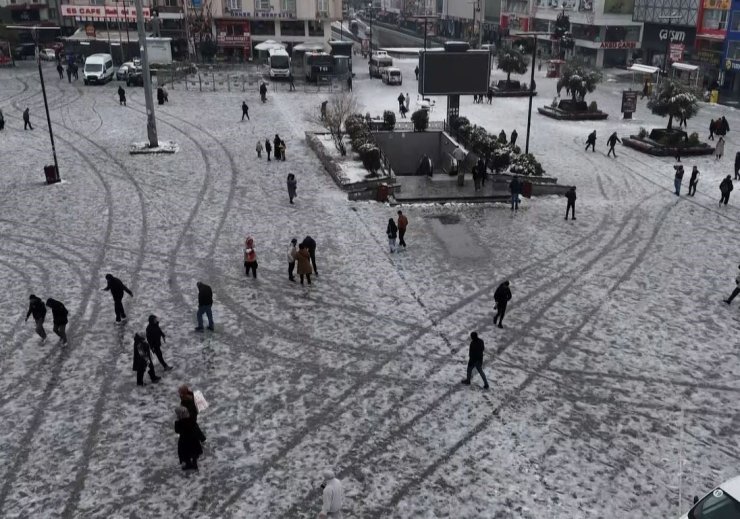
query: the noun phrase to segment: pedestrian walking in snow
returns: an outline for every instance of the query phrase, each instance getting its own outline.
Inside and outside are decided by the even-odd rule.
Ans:
[[[396,242],[397,234],[398,230],[395,221],[391,218],[390,218],[387,225],[386,233],[389,241],[390,253],[394,253],[396,250]]]
[[[717,142],[715,149],[715,156],[717,160],[721,160],[724,150],[725,142],[724,137],[720,136]]]
[[[76,63],[72,63],[71,68],[72,66],[72,74],[75,80],[78,80],[79,78],[78,74],[79,68],[77,64]]]
[[[418,64],[415,68],[415,73],[416,79],[418,82],[419,76],[419,69]]]
[[[613,132],[607,141],[607,144],[609,148],[607,155],[607,157],[611,154],[613,154],[615,159],[616,158],[615,147],[616,143],[621,143],[621,140],[617,137],[617,132]]]
[[[404,238],[408,225],[408,218],[403,214],[401,210],[397,211],[398,219],[397,223],[399,239],[399,246],[406,248],[406,243]]]
[[[351,74],[347,76],[347,88],[349,92],[352,92],[353,88],[353,82]]]
[[[297,239],[293,238],[288,248],[287,254],[288,266],[288,272],[289,280],[295,282],[295,278],[293,273],[295,268],[295,264],[298,252],[297,247]]]
[[[487,175],[487,168],[486,161],[480,156],[477,163],[477,168],[480,180],[480,186],[484,188]]]
[[[281,160],[280,150],[280,146],[281,140],[278,134],[275,134],[274,140],[273,143],[273,154],[275,159],[277,160]]]
[[[265,141],[265,149],[267,156],[267,160],[270,161],[271,161],[270,155],[272,151],[272,146],[268,138]]]
[[[53,324],[53,331],[59,338],[63,346],[67,344],[66,327],[68,323],[68,312],[65,306],[60,302],[49,297],[46,302],[46,306],[50,308],[52,312]]]
[[[721,182],[719,187],[721,192],[721,198],[719,202],[720,207],[723,203],[725,206],[728,204],[730,195],[734,188],[732,180],[730,175],[727,175],[725,179]]]
[[[477,163],[476,164],[472,166],[471,171],[474,182],[474,189],[476,192],[480,190],[481,186],[481,177]]]
[[[399,111],[402,112],[403,112],[405,105],[405,97],[403,93],[400,93],[397,99],[399,104]]]
[[[410,110],[410,94],[408,93],[406,93],[405,100],[405,107],[407,114]]]
[[[714,135],[717,127],[717,123],[714,119],[710,120],[709,129],[709,135],[708,139],[710,140],[714,140]]]
[[[735,156],[734,169],[735,174],[734,176],[734,180],[739,180],[740,178],[740,151],[738,151]]]
[[[309,253],[312,267],[313,267],[313,273],[318,277],[318,272],[316,264],[315,254],[317,245],[314,239],[310,236],[306,236],[302,242],[305,246]]]
[[[212,331],[214,330],[214,326],[212,314],[213,295],[211,287],[201,282],[197,282],[196,285],[198,289],[198,308],[196,316],[197,320],[197,326],[194,331],[203,332],[203,313],[207,316],[209,324],[208,329]]]
[[[117,323],[127,319],[124,308],[122,304],[124,293],[128,293],[133,298],[133,293],[125,286],[121,280],[108,273],[105,277],[107,284],[103,291],[110,291],[114,302],[114,309]]]
[[[295,176],[293,173],[289,173],[287,177],[287,187],[289,198],[290,205],[294,203],[293,201],[297,194],[297,181]]]
[[[46,338],[46,333],[44,327],[44,323],[46,312],[46,307],[41,299],[33,294],[29,295],[29,306],[25,320],[27,322],[29,316],[33,316],[35,323],[35,331],[44,341]]]
[[[482,368],[483,364],[483,353],[485,349],[483,340],[479,338],[477,332],[471,332],[470,335],[471,340],[469,348],[469,358],[467,368],[467,376],[462,382],[462,384],[469,385],[471,384],[471,376],[474,368],[476,369],[480,375],[484,383],[484,389],[489,389],[489,385]]]
[[[649,80],[646,79],[643,86],[641,99],[646,98],[644,97],[648,96],[649,90]]]
[[[725,299],[724,302],[729,305],[735,297],[739,294],[740,294],[740,274],[738,274],[735,279],[736,285],[736,286],[728,299]],[[738,265],[738,269],[740,269],[740,265]]]
[[[312,272],[311,261],[311,256],[309,250],[305,244],[301,243],[296,257],[297,265],[297,272],[299,276],[301,285],[304,285],[304,276],[307,280],[308,285],[311,285],[311,276]]]
[[[183,406],[179,406],[175,409],[176,419],[174,426],[175,432],[179,435],[178,444],[178,459],[181,466],[182,470],[198,470],[198,458],[203,454],[202,443],[207,440],[200,428],[188,409]]]
[[[126,96],[125,91],[122,86],[119,85],[118,90],[119,101],[119,105],[127,106],[126,105]]]
[[[698,170],[697,166],[693,166],[689,184],[688,195],[691,196],[695,196],[696,191],[696,187],[698,183],[699,170]]]
[[[722,116],[720,122],[721,133],[719,133],[723,136],[727,134],[730,130],[729,124],[725,117],[726,116]]]
[[[197,423],[198,414],[199,414],[198,408],[195,402],[195,397],[193,392],[188,385],[184,384],[178,387],[178,395],[180,399],[180,405],[188,410],[190,417]]]
[[[294,78],[292,72],[292,70],[289,74],[288,80],[289,82],[289,91],[294,91],[296,90],[294,82]]]
[[[247,237],[246,240],[244,250],[244,264],[246,276],[248,277],[251,270],[254,279],[258,278],[256,273],[258,265],[256,251],[254,245],[254,241],[252,237]]]
[[[66,69],[66,73],[68,81],[68,83],[71,83],[72,82],[73,70],[71,65],[68,65]]]
[[[321,103],[320,108],[320,116],[321,120],[325,120],[327,115],[327,110],[328,100],[326,100]]]
[[[684,169],[682,165],[673,165],[676,172],[674,179],[675,195],[680,197],[680,191],[683,177],[684,173]]]
[[[256,152],[259,160],[260,157],[261,159],[261,154],[263,150],[263,146],[262,145],[261,140],[258,140],[256,144]]]
[[[145,337],[138,333],[134,333],[133,365],[133,369],[137,374],[137,386],[143,386],[144,384],[143,377],[148,368],[149,375],[152,383],[156,383],[161,379],[155,374],[154,366],[152,361],[150,347],[145,338]]]
[[[576,186],[572,186],[565,195],[567,199],[566,215],[565,220],[569,220],[568,219],[569,212],[572,212],[572,220],[576,220],[575,213],[575,203],[577,198],[576,191]]]
[[[1,109],[0,110],[0,130],[1,132],[4,128],[5,122],[4,115]]]
[[[59,64],[58,62],[56,69],[58,73],[60,81],[61,80],[63,80],[64,76],[64,69],[60,62]]]
[[[286,145],[285,141],[281,139],[279,147],[279,151],[281,160],[284,161],[286,160]]]
[[[242,116],[241,121],[243,121],[245,117],[246,117],[248,121],[250,120],[249,113],[249,108],[246,102],[247,101],[243,101],[242,106]]]
[[[585,151],[587,151],[590,146],[592,148],[592,152],[595,152],[596,136],[596,130],[593,130],[588,136],[587,138]]]
[[[521,191],[521,183],[516,175],[514,176],[510,182],[509,186],[511,197],[511,211],[518,211],[519,198]]]
[[[406,118],[407,110],[405,106],[405,105],[402,104],[399,109],[400,110],[400,114],[402,118]]]
[[[148,317],[148,324],[146,330],[146,340],[150,347],[151,351],[153,351],[162,367],[165,371],[169,371],[173,368],[167,364],[164,359],[162,354],[161,347],[162,342],[166,342],[166,336],[160,327],[158,318],[155,314]]]
[[[332,470],[328,469],[323,472],[323,482],[321,486],[322,490],[322,507],[318,517],[321,519],[342,519],[342,509],[344,502],[344,491],[340,480],[336,478]]]
[[[518,138],[518,133],[515,128],[511,133],[510,138],[510,142],[512,147],[516,145],[516,142]]]
[[[511,285],[508,280],[500,284],[494,294],[495,308],[497,312],[494,317],[494,324],[497,324],[498,319],[498,327],[503,329],[502,323],[506,310],[507,305],[512,296],[509,286]]]
[[[494,92],[492,87],[488,87],[486,97],[487,95],[487,101],[489,105],[492,104],[493,96]]]
[[[165,96],[162,87],[158,87],[157,90],[157,100],[159,105],[163,105],[165,101]]]
[[[263,81],[260,85],[259,90],[261,100],[264,104],[266,101],[267,89],[266,85]]]
[[[29,109],[27,106],[24,111],[22,116],[24,123],[24,131],[28,129],[33,130],[33,128],[30,121],[30,114]]]

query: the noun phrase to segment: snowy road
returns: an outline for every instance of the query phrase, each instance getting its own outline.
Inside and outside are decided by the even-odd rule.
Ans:
[[[723,304],[737,274],[739,203],[718,209],[719,181],[730,172],[740,139],[730,131],[725,159],[685,159],[702,172],[696,198],[674,197],[672,162],[619,148],[617,160],[606,158],[606,136],[666,124],[639,104],[635,121],[618,120],[621,84],[606,82],[592,96],[611,118],[597,123],[563,123],[533,115],[532,147],[549,173],[578,188],[577,222],[564,221],[565,201],[556,197],[532,200],[515,216],[504,206],[415,206],[403,208],[410,218],[407,252],[389,256],[384,227],[396,210],[380,204],[347,202],[304,143],[305,112],[318,106],[325,94],[270,92],[270,103],[260,104],[256,93],[198,93],[170,89],[170,103],[157,109],[158,135],[181,145],[176,156],[128,156],[128,143],[146,139],[142,89],[128,88],[128,107],[117,106],[116,83],[94,88],[46,78],[63,183],[46,187],[40,179],[50,156],[39,83],[31,65],[0,72],[0,101],[7,127],[0,135],[0,275],[5,282],[0,301],[8,316],[0,325],[0,517],[245,517],[314,518],[320,508],[320,470],[332,465],[345,481],[347,517],[614,518],[637,512],[644,517],[678,517],[696,494],[737,473],[740,412],[737,347],[738,307]],[[174,410],[181,382],[203,391],[212,406],[199,419],[208,438],[198,474],[184,475],[177,464]],[[176,367],[159,384],[137,389],[131,366],[132,336],[156,313],[167,336],[163,355]],[[63,301],[70,310],[69,346],[62,350],[51,337],[43,344],[23,320],[29,292]],[[460,112],[495,133],[516,128],[524,141],[527,99],[495,100],[492,107],[465,98]],[[287,281],[284,255],[291,238],[315,237],[320,276],[308,291]],[[476,329],[487,344],[484,365],[492,390],[463,386],[469,332]],[[356,61],[358,99],[374,114],[395,106],[399,90],[370,80]],[[193,334],[198,279],[214,287],[216,334]],[[136,295],[125,300],[129,324],[117,328],[109,295],[101,291],[107,271],[121,278]],[[502,331],[492,325],[493,291],[503,279],[511,279],[513,295]],[[255,159],[254,144],[277,133],[287,141],[287,162]],[[704,106],[688,128],[705,137],[710,117],[726,114],[732,129],[740,129],[740,116],[732,109]],[[247,233],[255,238],[260,279],[245,279],[240,249]],[[284,179],[290,171],[298,176],[298,204],[289,206]],[[550,103],[554,82],[538,76],[539,104]],[[413,62],[403,60],[404,92],[414,92]],[[599,136],[596,153],[584,153],[585,135],[595,127]],[[23,132],[20,114],[29,105],[35,130]],[[249,102],[252,121],[239,122],[241,100]],[[442,99],[432,118],[443,119]]]

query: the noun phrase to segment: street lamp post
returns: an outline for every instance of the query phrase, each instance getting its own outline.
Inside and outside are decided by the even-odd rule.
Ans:
[[[681,16],[675,12],[668,15],[662,15],[657,18],[664,20],[668,20],[667,25],[666,47],[665,52],[665,56],[663,62],[663,73],[667,75],[667,66],[669,57],[671,38],[670,27],[673,20],[681,18]]]

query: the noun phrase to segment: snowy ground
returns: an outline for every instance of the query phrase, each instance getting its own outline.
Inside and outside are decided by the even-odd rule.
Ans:
[[[332,465],[345,481],[348,518],[567,518],[677,517],[694,495],[735,474],[739,455],[740,389],[737,349],[738,307],[723,304],[736,273],[740,211],[735,197],[728,208],[717,208],[719,180],[732,171],[732,157],[740,144],[737,131],[730,132],[725,159],[685,160],[703,171],[695,199],[672,195],[672,162],[619,148],[617,160],[606,158],[605,138],[613,129],[622,134],[665,123],[647,113],[642,100],[634,121],[618,120],[621,85],[606,83],[592,96],[611,118],[598,123],[563,123],[533,115],[532,147],[549,173],[578,186],[578,221],[564,221],[565,200],[555,197],[534,200],[514,216],[506,206],[405,206],[410,220],[407,252],[389,256],[383,231],[396,210],[377,203],[349,203],[304,144],[305,112],[317,108],[324,94],[271,93],[267,105],[249,92],[251,122],[239,122],[242,94],[170,91],[170,104],[157,109],[159,136],[179,143],[176,155],[128,156],[129,144],[146,139],[142,89],[128,88],[129,107],[118,107],[115,84],[92,88],[53,79],[52,64],[45,67],[63,184],[44,186],[41,167],[50,161],[39,85],[31,63],[17,70],[0,70],[0,104],[8,124],[0,136],[1,303],[8,316],[0,325],[0,517],[89,517],[314,518],[320,502],[320,470]],[[177,465],[173,420],[177,386],[185,382],[203,391],[211,406],[199,419],[208,438],[199,474],[184,475]],[[143,330],[149,313],[157,313],[168,338],[163,354],[175,367],[159,384],[137,389],[131,366],[132,334]],[[69,347],[62,349],[51,338],[43,345],[24,321],[28,293],[64,300],[70,310]],[[480,107],[465,97],[460,112],[494,132],[516,128],[524,142],[527,99],[501,99]],[[287,281],[284,255],[291,237],[315,236],[320,276],[309,291]],[[485,339],[490,392],[460,385],[467,358],[468,333],[474,329]],[[361,62],[354,90],[370,112],[396,106],[397,89],[369,79]],[[216,334],[193,334],[197,280],[214,286]],[[125,301],[130,320],[125,327],[114,326],[111,296],[101,291],[106,271],[120,276],[136,294]],[[492,292],[503,279],[511,279],[513,295],[503,330],[492,327]],[[256,161],[254,143],[278,132],[287,142],[287,162]],[[260,279],[244,279],[240,250],[246,234],[256,237]],[[726,108],[704,106],[688,128],[705,134],[709,118],[725,113],[733,130],[740,128],[740,115]],[[288,171],[298,175],[298,204],[289,206],[285,183]],[[538,76],[538,104],[550,103],[554,82]],[[413,61],[403,61],[404,92],[414,92]],[[586,134],[595,127],[599,136],[597,153],[583,153]],[[20,114],[29,105],[36,130],[23,132]],[[442,100],[432,119],[443,119]]]

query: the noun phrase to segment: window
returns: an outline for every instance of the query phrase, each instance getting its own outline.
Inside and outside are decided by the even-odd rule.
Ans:
[[[727,59],[740,60],[740,41],[734,41],[730,40],[728,44]]]
[[[328,0],[317,0],[317,10],[320,16],[324,17],[328,17],[329,13],[328,2]]]
[[[179,0],[161,0],[163,6],[170,7],[178,7],[179,3]]]
[[[296,14],[296,0],[281,0],[281,11],[284,12]]]
[[[730,30],[731,31],[735,32],[736,31],[740,31],[740,11],[733,11],[732,16],[732,20]]]
[[[275,22],[271,20],[267,21],[259,20],[252,20],[251,23],[251,34],[256,36],[265,35],[275,35]]]
[[[242,4],[241,0],[227,0],[226,5],[227,9],[230,11],[242,11]]]
[[[709,30],[723,30],[727,28],[728,11],[724,10],[713,9],[711,10],[705,10],[702,25],[702,29]]]
[[[319,21],[309,21],[308,24],[309,32],[309,36],[324,36],[324,26],[323,22]]]
[[[51,20],[56,19],[58,15],[57,14],[57,9],[53,8],[49,8],[48,13],[50,21]]]
[[[271,1],[269,0],[255,0],[255,11],[270,11],[272,8]]]
[[[281,30],[281,35],[292,36],[305,36],[305,25],[304,21],[286,21],[284,20],[280,22]]]
[[[688,515],[690,519],[731,519],[740,515],[740,505],[720,489],[716,489],[693,508]]]

